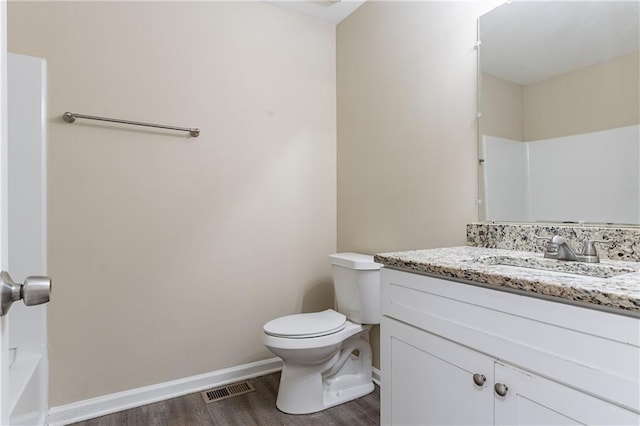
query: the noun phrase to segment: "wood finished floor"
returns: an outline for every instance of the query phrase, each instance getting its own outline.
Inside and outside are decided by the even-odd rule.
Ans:
[[[200,393],[196,393],[73,424],[77,426],[161,425],[183,426],[196,425],[240,425],[244,426],[259,425],[265,426],[278,425],[301,425],[305,426],[324,425],[374,426],[380,424],[380,393],[378,385],[373,393],[353,401],[319,412],[307,415],[288,415],[281,412],[275,407],[275,403],[280,376],[280,372],[248,380],[255,386],[255,392],[237,396],[208,404],[204,402]]]

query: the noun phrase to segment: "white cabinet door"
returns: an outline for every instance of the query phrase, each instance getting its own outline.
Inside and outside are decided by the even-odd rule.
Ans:
[[[382,409],[382,423],[396,425],[487,425],[493,423],[493,393],[491,379],[494,360],[474,351],[408,325],[383,317],[381,326],[383,358]],[[483,375],[486,380],[482,386],[474,383],[474,374]]]
[[[640,415],[569,387],[502,363],[496,361],[495,368],[495,384],[504,384],[507,388],[505,397],[495,393],[495,425],[580,425],[584,424],[593,425],[640,425]]]

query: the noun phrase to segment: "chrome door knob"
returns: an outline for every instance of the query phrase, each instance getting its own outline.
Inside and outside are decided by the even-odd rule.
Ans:
[[[4,316],[8,311],[14,301],[22,299],[25,305],[30,306],[46,303],[50,300],[50,296],[52,283],[50,278],[45,276],[31,276],[26,278],[24,284],[15,283],[6,271],[0,272],[0,316]]]
[[[484,375],[476,373],[476,374],[473,375],[473,379],[474,383],[478,386],[483,386],[486,380],[486,378]]]
[[[22,292],[22,298],[25,305],[30,306],[37,305],[49,302],[51,289],[51,279],[46,276],[28,276],[25,280],[21,290]]]
[[[501,383],[497,383],[494,385],[494,389],[497,395],[504,397],[507,393],[508,391],[508,387],[505,385]]]

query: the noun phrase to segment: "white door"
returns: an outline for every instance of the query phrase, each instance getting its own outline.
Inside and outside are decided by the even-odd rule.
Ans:
[[[46,274],[46,225],[45,110],[45,62],[41,59],[6,53],[6,3],[0,5],[0,66],[2,110],[0,125],[0,268],[12,275],[2,275],[2,289],[12,290],[11,299],[23,296],[25,303],[36,304],[48,300],[49,282],[40,278],[27,280],[27,276]],[[46,305],[28,307],[18,300],[11,305],[3,303],[0,320],[0,425],[41,425],[46,423],[48,396],[48,365],[46,323]],[[41,295],[43,288],[48,293],[44,299]],[[2,302],[7,302],[6,290]]]
[[[504,386],[496,389],[495,402],[495,425],[551,425],[555,426],[566,425],[640,425],[640,415],[631,411],[563,385],[511,366],[496,362],[495,367],[495,382],[497,387]]]
[[[382,365],[384,374],[382,386],[382,425],[487,425],[493,423],[493,396],[491,381],[494,360],[475,351],[416,328],[383,316],[381,327],[383,358],[387,362]]]

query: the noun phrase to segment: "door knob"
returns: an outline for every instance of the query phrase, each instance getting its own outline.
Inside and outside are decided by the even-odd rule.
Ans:
[[[25,305],[30,306],[46,303],[50,300],[51,286],[51,278],[44,276],[31,276],[26,278],[23,284],[15,283],[6,271],[1,271],[0,276],[0,316],[4,316],[8,311],[13,302],[22,299]]]

